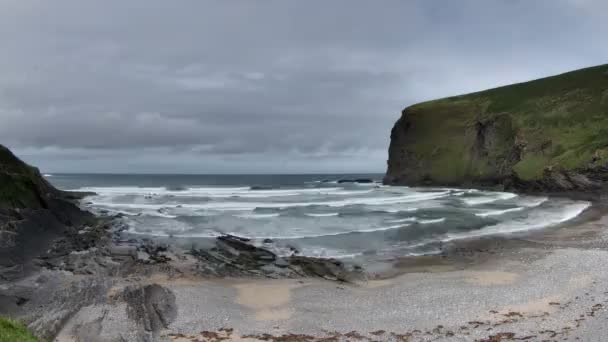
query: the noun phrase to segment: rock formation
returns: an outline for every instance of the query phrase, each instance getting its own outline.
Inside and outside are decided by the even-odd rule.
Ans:
[[[588,191],[603,188],[608,177],[608,64],[532,81],[418,104],[405,108],[392,130],[387,173],[384,181],[388,184],[478,186],[525,191]]]
[[[77,226],[93,220],[92,215],[79,209],[71,200],[76,194],[69,194],[56,189],[43,178],[37,169],[21,161],[5,147],[0,144],[0,280],[13,278],[24,274],[27,270],[28,262],[38,256],[50,246],[52,240],[65,234]]]

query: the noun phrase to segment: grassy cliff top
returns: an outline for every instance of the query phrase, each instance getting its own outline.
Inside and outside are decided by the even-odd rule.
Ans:
[[[508,124],[494,125],[505,129],[496,136],[513,136],[508,144],[513,145],[513,141],[522,146],[521,158],[512,168],[518,177],[524,180],[539,180],[547,168],[556,168],[564,170],[574,170],[588,167],[592,164],[606,164],[608,160],[608,64],[605,64],[532,81],[497,88],[479,92],[416,104],[404,110],[403,119],[407,117],[408,122],[415,124],[416,128],[408,131],[408,141],[414,142],[411,148],[416,155],[434,156],[432,175],[440,181],[456,181],[473,173],[484,175],[484,166],[477,163],[472,167],[470,152],[470,139],[465,132],[475,125],[502,118],[508,118]],[[496,146],[492,146],[492,151],[500,154],[502,150],[506,151],[513,146],[502,146],[498,140]]]

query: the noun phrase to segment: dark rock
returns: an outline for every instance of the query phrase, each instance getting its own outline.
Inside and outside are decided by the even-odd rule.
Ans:
[[[200,273],[218,276],[264,276],[273,278],[288,277],[319,277],[332,280],[343,281],[350,281],[363,275],[362,267],[356,268],[346,265],[338,260],[333,259],[313,258],[300,256],[280,257],[268,250],[254,246],[244,239],[228,235],[217,238],[215,247],[206,250],[202,249],[193,249],[190,253],[200,261],[198,265]]]
[[[184,186],[170,186],[165,188],[169,191],[185,191],[189,189],[188,187]]]
[[[109,247],[109,253],[115,256],[122,256],[135,257],[137,254],[137,250],[136,246],[130,245],[114,245]]]
[[[159,264],[166,263],[172,260],[168,255],[169,247],[163,244],[156,244],[150,241],[143,241],[145,242],[138,247],[138,251],[145,253],[145,255],[141,255],[140,261],[143,261],[147,263],[152,263]]]
[[[336,182],[340,184],[347,183],[353,183],[357,182],[353,179],[341,179]]]
[[[355,179],[356,184],[357,183],[360,183],[365,184],[374,183],[374,180],[366,178],[357,178],[359,179]]]
[[[217,237],[216,245],[221,250],[224,255],[231,255],[236,256],[239,261],[244,264],[254,264],[260,262],[271,262],[276,259],[276,255],[268,250],[254,246],[248,243],[249,239],[229,235]]]
[[[252,186],[251,185],[250,190],[271,190],[274,188],[271,186]]]
[[[220,240],[237,240],[241,242],[247,242],[251,241],[251,239],[234,235],[228,234],[224,234],[224,235],[217,238]]]
[[[287,247],[292,253],[292,255],[296,255],[300,254],[300,251],[295,247],[291,245],[288,245]]]
[[[277,258],[274,263],[276,266],[281,267],[289,267],[290,263],[283,258]]]
[[[272,239],[267,238],[263,240],[263,243],[268,244],[270,244],[274,242]]]
[[[130,319],[138,323],[140,330],[154,334],[158,334],[162,329],[167,329],[177,316],[176,296],[169,290],[157,284],[152,284],[140,287],[136,286],[126,288],[123,292],[121,297],[127,304],[127,313]]]

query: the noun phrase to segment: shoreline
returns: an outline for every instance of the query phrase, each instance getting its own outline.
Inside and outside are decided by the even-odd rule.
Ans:
[[[467,238],[446,242],[441,253],[425,255],[396,257],[380,261],[373,261],[364,266],[365,277],[371,279],[388,279],[409,273],[413,273],[432,268],[436,266],[447,270],[470,267],[488,260],[497,255],[496,249],[514,249],[528,247],[533,241],[537,242],[547,237],[553,237],[556,231],[561,232],[600,218],[608,213],[608,201],[596,193],[591,194],[573,191],[565,193],[535,193],[536,196],[543,195],[550,198],[589,201],[592,205],[583,211],[580,215],[566,222],[550,227],[516,233],[509,233]],[[190,243],[188,238],[146,236],[145,234],[135,235],[127,232],[126,237],[121,235],[120,240],[138,248],[145,243],[156,245],[174,247],[173,253],[178,255],[176,259],[180,259],[191,251],[186,246]],[[207,249],[212,248],[216,238],[197,238],[199,248]],[[349,258],[339,259],[349,265],[361,265],[356,263],[351,263]],[[326,260],[334,260],[321,257],[310,257],[311,259]],[[118,232],[125,231],[123,227]],[[225,276],[219,275],[219,279]],[[433,268],[432,272],[437,272]]]
[[[161,272],[151,274],[136,281],[141,287],[160,286],[174,295],[177,316],[158,337],[158,341],[300,341],[353,340],[370,341],[381,340],[426,341],[430,338],[442,341],[508,341],[518,339],[534,341],[555,340],[577,336],[594,336],[595,330],[585,330],[604,316],[608,298],[602,285],[608,280],[608,267],[603,262],[608,254],[608,242],[600,247],[584,245],[598,241],[596,234],[606,233],[603,228],[608,221],[608,216],[602,215],[570,227],[562,227],[546,234],[557,245],[549,245],[526,238],[474,242],[458,248],[458,259],[447,256],[445,264],[427,263],[418,257],[416,265],[402,265],[407,271],[391,277],[343,284],[311,278],[292,279],[228,278],[172,277]],[[83,317],[77,314],[60,334],[67,341],[68,332],[86,323],[89,313]],[[117,281],[109,292],[119,293],[133,285]],[[107,321],[100,331],[107,334],[118,326]],[[103,307],[121,317],[120,307]],[[577,227],[582,235],[571,232]],[[575,246],[560,246],[561,242]],[[460,257],[466,262],[457,264]],[[563,234],[570,235],[562,241]]]
[[[146,339],[152,341],[312,341],[373,340],[424,341],[430,336],[442,341],[503,341],[530,336],[532,342],[544,335],[535,326],[540,325],[562,337],[588,333],[584,326],[596,315],[601,315],[608,300],[599,285],[608,281],[608,271],[601,261],[608,256],[608,239],[602,238],[608,219],[608,204],[598,201],[576,218],[556,227],[509,236],[492,236],[450,242],[440,255],[397,258],[386,263],[386,269],[344,282],[337,277],[330,281],[308,275],[283,276],[273,279],[262,273],[215,276],[199,272],[200,259],[160,249],[141,250],[137,247],[111,250],[109,256],[100,249],[85,253],[70,253],[68,261],[76,270],[66,272],[64,265],[55,270],[45,268],[17,282],[0,284],[1,313],[23,319],[37,335],[55,338],[58,342],[91,340],[90,329],[104,341]],[[574,306],[580,318],[568,313]],[[567,282],[565,290],[560,287],[561,279]],[[117,234],[114,226],[106,234]],[[603,328],[592,325],[591,332]],[[91,273],[79,272],[89,268]]]

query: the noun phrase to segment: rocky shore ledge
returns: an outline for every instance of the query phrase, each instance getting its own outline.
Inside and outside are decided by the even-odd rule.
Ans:
[[[312,258],[297,256],[280,257],[266,249],[254,246],[246,239],[229,235],[218,237],[213,248],[182,250],[173,246],[158,244],[146,239],[124,241],[120,239],[121,224],[119,218],[111,219],[98,219],[94,224],[81,226],[79,230],[68,230],[65,235],[55,239],[47,250],[32,258],[28,273],[22,277],[13,276],[9,281],[0,282],[0,315],[23,320],[35,334],[44,340],[50,340],[56,338],[84,308],[101,304],[126,305],[125,322],[131,335],[126,341],[156,341],[171,322],[177,310],[173,293],[157,283],[154,279],[162,279],[166,282],[197,281],[226,278],[271,279],[287,279],[320,278],[338,282],[348,282],[364,278],[363,270],[355,266],[348,266],[338,260]],[[98,339],[87,324],[68,327],[70,335],[78,341],[121,341],[115,335]],[[105,319],[102,312],[93,321]],[[90,315],[75,320],[88,320]],[[20,265],[11,265],[12,269]]]

